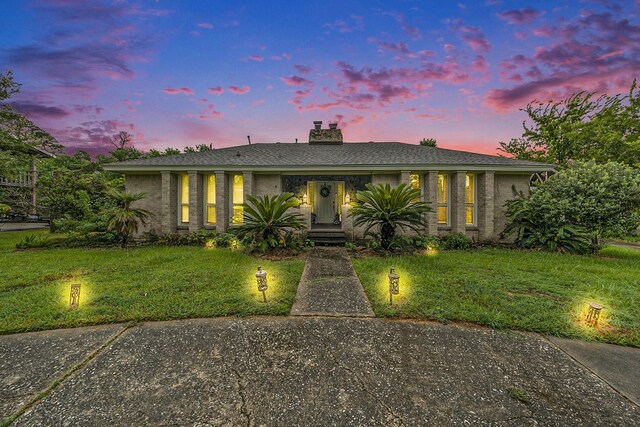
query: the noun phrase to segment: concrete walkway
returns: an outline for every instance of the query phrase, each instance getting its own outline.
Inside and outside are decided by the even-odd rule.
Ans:
[[[576,426],[590,425],[629,426],[640,420],[640,408],[623,397],[544,338],[534,335],[434,323],[365,319],[310,317],[223,318],[149,323],[122,330],[122,325],[0,336],[0,394],[4,417],[23,407],[23,412],[15,421],[14,426],[155,426],[160,425],[229,426],[410,426],[417,425]],[[32,402],[36,393],[50,386],[48,395]]]
[[[0,223],[0,232],[9,231],[21,231],[34,230],[46,228],[50,228],[48,223]]]
[[[373,317],[374,314],[360,282],[352,266],[351,261],[345,249],[341,248],[315,248],[309,254],[297,291],[296,298],[291,310],[291,316],[338,316],[361,317]]]

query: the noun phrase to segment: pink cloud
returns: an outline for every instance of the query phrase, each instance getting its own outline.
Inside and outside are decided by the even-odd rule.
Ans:
[[[222,95],[220,94],[224,93],[224,88],[218,86],[216,87],[210,87],[208,90],[208,92],[214,95]]]
[[[536,27],[533,31],[534,36],[542,37],[550,37],[554,34],[554,30],[551,27],[545,26],[537,28]]]
[[[215,110],[215,106],[211,104],[207,105],[207,106],[206,110],[200,113],[199,118],[201,120],[217,120],[221,118],[222,117],[222,113],[218,111]]]
[[[228,87],[229,92],[234,93],[232,94],[242,95],[247,93],[250,92],[250,86],[246,86],[246,85],[241,87],[235,86],[234,87],[233,85]]]
[[[291,55],[288,53],[282,53],[281,56],[283,58],[289,60],[291,59]]]
[[[524,8],[522,9],[517,9],[505,11],[497,13],[498,18],[510,24],[515,25],[522,25],[530,22],[542,15],[542,12],[536,10],[531,8]]]
[[[252,55],[248,57],[248,58],[253,61],[262,62],[264,59],[264,57],[260,55]]]
[[[299,64],[297,64],[292,67],[301,74],[308,74],[312,69],[311,67]]]
[[[284,82],[286,84],[292,86],[302,86],[306,85],[307,86],[312,85],[312,82],[302,77],[294,75],[290,76],[292,77],[281,77],[280,80]]]
[[[205,29],[212,29],[215,27],[210,23],[207,22],[197,23],[197,27]]]
[[[264,99],[257,99],[253,101],[252,100],[252,105],[255,106],[257,106],[262,105],[266,103],[266,100]]]
[[[196,93],[191,88],[185,87],[181,87],[183,88],[169,88],[163,89],[163,92],[167,94],[174,95],[178,94],[189,95],[193,95]]]
[[[486,53],[491,49],[491,45],[485,36],[483,32],[479,27],[467,26],[463,26],[459,28],[462,33],[462,39],[470,46],[473,51],[478,52]]]

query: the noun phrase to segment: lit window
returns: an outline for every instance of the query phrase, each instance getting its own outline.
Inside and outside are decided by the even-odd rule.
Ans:
[[[189,178],[187,174],[180,175],[180,198],[179,202],[180,218],[179,223],[189,223]]]
[[[206,195],[205,206],[206,212],[205,212],[207,224],[216,224],[216,175],[207,175],[205,181],[206,189],[205,193]]]
[[[449,176],[445,174],[438,174],[437,206],[437,212],[438,224],[447,225],[449,224]]]
[[[410,187],[414,189],[419,189],[421,188],[420,183],[420,175],[418,174],[410,174]]]
[[[466,225],[475,225],[476,214],[475,212],[476,206],[475,202],[476,198],[476,175],[472,174],[466,174],[465,199],[465,217]]]
[[[244,222],[243,213],[243,196],[244,186],[243,175],[237,174],[231,176],[232,184],[232,216],[231,220],[232,224],[240,224]]]

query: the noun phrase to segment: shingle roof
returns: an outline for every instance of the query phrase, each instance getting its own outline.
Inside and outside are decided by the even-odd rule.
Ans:
[[[454,150],[394,142],[345,143],[341,145],[328,145],[301,143],[278,143],[243,145],[207,151],[127,161],[107,165],[108,170],[132,170],[139,165],[142,170],[166,167],[218,167],[222,169],[226,167],[248,167],[259,168],[264,167],[290,169],[316,167],[368,167],[409,166],[454,165],[520,167],[529,168],[538,167],[542,170],[549,170],[554,166],[547,164]]]

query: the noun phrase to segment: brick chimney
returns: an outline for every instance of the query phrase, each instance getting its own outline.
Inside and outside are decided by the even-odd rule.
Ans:
[[[337,128],[338,124],[334,122],[329,124],[329,129],[322,129],[322,121],[314,121],[314,129],[311,129],[309,135],[309,144],[316,145],[339,145],[343,144],[343,138],[341,130]]]

